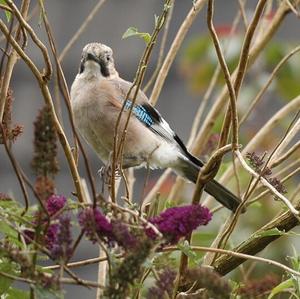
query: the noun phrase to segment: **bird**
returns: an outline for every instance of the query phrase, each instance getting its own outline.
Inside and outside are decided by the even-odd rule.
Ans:
[[[132,85],[132,83],[121,78],[115,67],[113,52],[109,46],[98,42],[93,42],[84,46],[79,67],[79,71],[72,84],[70,93],[71,99],[71,105],[75,126],[87,143],[93,148],[97,155],[104,164],[109,163],[114,145],[115,128],[122,106],[123,111],[118,128],[118,134],[122,134],[130,109],[131,112],[123,148],[122,168],[126,169],[132,167],[145,167],[165,169],[170,168],[176,173],[191,182],[196,183],[199,172],[204,163],[188,151],[185,145],[158,111],[150,103],[143,90],[138,90],[136,98],[133,103],[133,92],[125,99]],[[227,208],[234,212],[242,201],[225,187],[215,180],[211,180],[206,183],[204,190]]]

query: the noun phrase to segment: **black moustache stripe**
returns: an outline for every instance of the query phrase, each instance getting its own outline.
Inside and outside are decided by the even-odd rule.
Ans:
[[[93,55],[89,53],[88,53],[86,58],[85,61],[86,61],[90,60],[95,62],[99,64],[101,73],[104,77],[109,77],[110,73],[109,74],[109,70],[105,62],[101,59],[99,59]],[[84,60],[81,64],[80,68],[80,72],[81,74],[84,70]]]
[[[100,68],[101,72],[104,77],[109,77],[110,73],[109,72],[109,68],[108,70],[107,66],[103,60],[99,60],[100,64]]]

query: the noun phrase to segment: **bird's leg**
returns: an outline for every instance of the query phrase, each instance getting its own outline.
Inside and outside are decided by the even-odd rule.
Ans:
[[[112,169],[112,152],[110,152],[108,160],[106,164],[99,169],[98,173],[100,176],[104,184],[109,185],[111,185]],[[115,178],[118,178],[122,176],[121,169],[119,163],[116,165],[115,174]]]

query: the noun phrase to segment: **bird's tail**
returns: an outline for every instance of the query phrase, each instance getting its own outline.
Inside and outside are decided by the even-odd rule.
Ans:
[[[215,180],[210,180],[205,186],[204,190],[212,196],[219,202],[227,208],[234,212],[240,204],[241,200],[239,198],[226,188]],[[203,166],[203,163],[195,157],[191,155],[190,160],[182,159],[179,166],[174,169],[178,173],[186,178],[191,182],[196,183],[199,171],[201,166]]]

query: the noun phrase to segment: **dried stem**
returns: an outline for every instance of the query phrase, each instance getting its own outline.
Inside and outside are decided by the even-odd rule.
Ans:
[[[196,138],[192,151],[194,154],[199,155],[201,152],[203,144],[207,144],[206,143],[210,135],[211,130],[215,124],[217,118],[224,106],[227,99],[227,88],[224,87],[220,94],[217,98],[215,103],[210,110],[207,115]],[[281,3],[272,20],[264,32],[260,40],[256,41],[248,53],[249,57],[247,60],[246,68],[252,65],[269,41],[273,36],[283,20],[287,13],[288,13],[289,9],[286,5]],[[237,68],[233,73],[232,77],[236,78],[238,71]]]
[[[150,40],[145,49],[139,64],[138,67],[135,79],[126,96],[124,101],[115,126],[112,164],[111,189],[111,195],[112,201],[115,201],[115,173],[116,167],[121,159],[123,153],[123,149],[125,141],[127,129],[131,115],[133,107],[143,81],[144,77],[148,64],[152,51],[160,31],[164,25],[170,6],[172,0],[165,0],[163,11],[159,18],[151,36]],[[118,131],[120,125],[121,119],[126,103],[130,97],[132,103],[128,112],[129,112],[121,135],[119,140]]]
[[[267,180],[260,175],[255,172],[246,162],[239,151],[235,151],[235,153],[243,167],[243,168],[253,176],[259,179],[261,183],[265,186],[277,197],[283,202],[294,215],[299,215],[299,211],[294,208],[289,200],[275,189]]]
[[[233,252],[238,253],[248,254],[253,256],[263,250],[267,246],[282,236],[282,234],[274,234],[270,235],[265,232],[267,232],[276,229],[280,232],[287,232],[299,224],[299,220],[295,216],[294,214],[289,211],[287,211],[274,219],[253,234],[238,246],[232,249]],[[214,264],[215,269],[221,274],[224,275],[228,273],[237,267],[244,262],[244,259],[232,256],[230,257],[224,256],[219,257]],[[296,206],[296,209],[299,210],[300,206],[299,201]]]
[[[7,154],[10,160],[18,180],[24,197],[25,207],[24,212],[21,214],[23,215],[28,211],[29,205],[29,199],[28,195],[23,178],[23,177],[20,171],[19,166],[14,156],[10,150],[7,139],[5,130],[3,127],[2,123],[0,121],[0,129],[3,141],[4,146]]]
[[[93,19],[101,7],[106,1],[107,0],[99,0],[98,2],[89,13],[80,27],[77,31],[69,41],[62,51],[59,57],[59,62],[61,62],[64,58],[65,56],[75,43],[83,32],[84,32],[86,28]]]
[[[164,52],[168,34],[169,32],[170,23],[172,18],[175,1],[176,0],[172,0],[170,3],[170,9],[165,23],[163,35],[161,41],[156,67],[151,77],[145,86],[143,90],[146,94],[147,91],[153,83],[160,69],[162,63]]]
[[[7,94],[11,79],[13,70],[18,58],[18,56],[15,50],[12,50],[8,58],[7,64],[6,65],[6,69],[1,83],[0,100],[0,122],[2,122],[4,111],[6,100]],[[29,10],[30,0],[23,0],[21,6],[21,14],[25,19]],[[20,38],[21,28],[21,23],[17,28],[16,33],[14,39],[18,42]],[[11,36],[11,32],[7,30],[7,33],[5,34],[7,41],[9,40],[9,36]],[[3,23],[4,26],[4,24],[1,19],[2,24]]]
[[[228,255],[233,258],[241,260],[252,260],[258,262],[267,263],[267,264],[275,266],[281,269],[297,276],[300,276],[300,272],[293,269],[281,263],[272,260],[243,253],[237,252],[233,250],[231,250],[233,251],[216,248],[199,246],[191,246],[190,248],[195,251],[208,252],[219,253],[223,254],[227,256]],[[170,246],[163,249],[166,252],[179,250],[178,248],[174,246]],[[218,268],[214,268],[219,272],[220,272]],[[221,274],[226,274],[222,272],[221,272]]]
[[[80,182],[80,178],[78,172],[72,152],[69,143],[57,117],[53,103],[51,95],[48,88],[47,83],[43,80],[43,76],[40,73],[38,69],[32,61],[21,48],[13,37],[11,37],[7,28],[2,20],[0,20],[0,29],[9,41],[17,53],[28,66],[36,78],[38,82],[45,101],[47,105],[51,108],[51,113],[53,117],[54,124],[58,134],[58,136],[64,150],[71,172],[74,184],[76,188],[77,194],[79,201],[84,202],[84,197],[81,186]]]
[[[178,51],[186,35],[186,34],[196,18],[196,17],[203,7],[206,1],[207,0],[197,0],[182,23],[179,29],[175,38],[174,39],[166,57],[158,75],[153,89],[150,98],[150,104],[155,105],[157,101],[168,73]]]
[[[269,78],[265,84],[259,92],[253,101],[252,101],[250,106],[246,112],[241,119],[240,124],[238,125],[240,125],[248,118],[250,114],[253,110],[257,104],[262,98],[268,88],[274,79],[278,72],[285,64],[293,55],[300,51],[300,46],[299,46],[295,48],[290,52],[283,58],[281,60],[274,69],[269,77]]]

